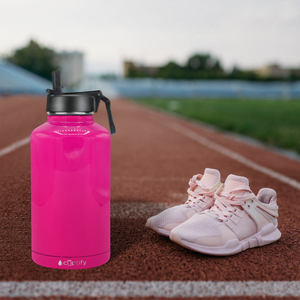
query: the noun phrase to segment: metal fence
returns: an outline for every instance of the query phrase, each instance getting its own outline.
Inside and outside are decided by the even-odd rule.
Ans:
[[[300,99],[300,82],[295,82],[291,83],[287,82],[270,82],[266,83],[241,81],[217,80],[199,80],[195,81],[173,80],[136,79],[125,79],[121,80],[107,81],[106,84],[110,85],[113,90],[119,95],[127,97],[135,97],[178,98],[224,98],[255,99]]]

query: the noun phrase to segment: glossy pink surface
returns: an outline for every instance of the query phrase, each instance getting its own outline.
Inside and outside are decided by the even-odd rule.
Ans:
[[[31,178],[32,194],[31,215],[32,221],[32,257],[34,261],[41,265],[54,268],[75,269],[96,267],[108,261],[110,248],[110,134],[105,128],[94,122],[92,116],[48,116],[47,122],[35,129],[31,136]],[[84,266],[79,264],[73,265],[59,264],[59,261],[67,260],[80,261],[83,256],[87,262]],[[100,259],[95,259],[96,255]]]

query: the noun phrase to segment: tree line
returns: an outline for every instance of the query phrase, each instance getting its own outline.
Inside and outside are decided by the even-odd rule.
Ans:
[[[226,71],[223,67],[219,59],[207,53],[198,53],[189,57],[186,62],[182,65],[174,61],[171,61],[163,65],[156,68],[151,68],[144,66],[135,66],[133,63],[127,72],[126,77],[131,78],[143,78],[148,77],[152,78],[173,79],[195,80],[198,79],[227,79],[238,80],[261,81],[289,80],[288,81],[300,80],[299,70],[291,70],[288,76],[279,77],[277,76],[262,76],[253,70],[243,70],[237,66],[233,67],[230,71]]]
[[[229,72],[224,69],[220,60],[208,53],[196,53],[188,58],[184,64],[180,64],[174,61],[171,61],[161,66],[155,68],[144,66],[137,66],[132,63],[125,75],[125,77],[132,78],[145,78],[178,79],[192,80],[201,79],[228,79],[239,80],[262,81],[286,80],[289,81],[300,80],[300,71],[295,69],[290,70],[288,76],[281,77],[267,76],[262,76],[252,70],[243,70],[238,67],[234,67]],[[17,65],[42,77],[51,80],[51,72],[58,69],[55,50],[44,46],[33,40],[30,40],[28,44],[13,51],[4,57],[7,60]]]

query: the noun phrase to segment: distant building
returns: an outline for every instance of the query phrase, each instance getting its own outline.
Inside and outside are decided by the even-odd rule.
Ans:
[[[130,70],[136,68],[135,64],[131,61],[124,61],[123,64],[123,75],[124,77],[128,77]]]
[[[56,56],[56,62],[59,67],[60,72],[61,70],[62,85],[69,88],[80,83],[83,79],[83,56],[84,56],[82,52],[75,51],[71,52],[63,51],[64,52],[57,53]]]
[[[139,65],[136,63],[132,61],[124,61],[123,64],[123,73],[124,77],[130,77],[131,73],[140,74],[144,76],[149,76],[151,77],[157,75],[159,71],[159,68],[157,67],[151,66],[147,66]]]
[[[291,70],[286,68],[282,68],[280,65],[276,64],[271,64],[262,68],[254,70],[255,73],[260,76],[264,78],[270,77],[273,78],[286,78],[290,76]]]

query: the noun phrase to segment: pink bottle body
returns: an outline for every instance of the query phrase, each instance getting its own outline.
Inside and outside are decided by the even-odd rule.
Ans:
[[[94,122],[92,115],[49,115],[47,121],[32,132],[31,139],[31,172],[32,200],[31,204],[32,236],[32,260],[38,264],[47,267],[61,269],[82,269],[96,267],[106,263],[110,257],[110,134],[105,128]]]

